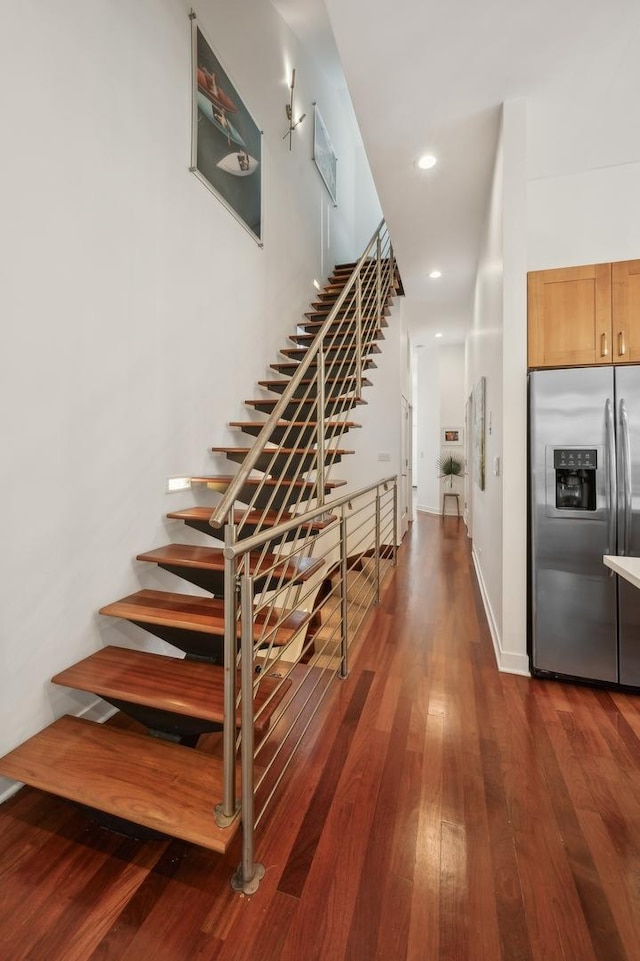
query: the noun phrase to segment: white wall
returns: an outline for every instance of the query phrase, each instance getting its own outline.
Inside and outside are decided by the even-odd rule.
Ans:
[[[501,473],[503,490],[502,571],[502,631],[499,650],[500,669],[528,674],[527,636],[527,355],[526,239],[524,225],[526,218],[526,104],[524,100],[514,100],[503,104],[503,319],[503,408]]]
[[[485,490],[471,483],[473,556],[500,669],[521,673],[529,671],[526,653],[526,335],[526,284],[523,240],[525,165],[525,102],[513,101],[504,105],[489,206],[476,281],[473,324],[467,343],[467,394],[484,375],[486,381]]]
[[[472,328],[467,340],[467,396],[484,376],[486,382],[485,413],[485,485],[482,491],[472,475],[471,483],[473,556],[495,645],[499,646],[502,628],[502,481],[493,472],[494,457],[502,455],[502,365],[503,311],[503,133],[501,129],[497,152],[491,193],[476,279]]]
[[[438,479],[436,463],[441,455],[450,454],[464,459],[464,442],[458,446],[442,445],[442,430],[446,427],[464,427],[465,381],[465,345],[439,345],[435,344],[416,349],[417,367],[417,412],[416,449],[418,469],[417,474],[417,509],[431,513],[442,513],[442,492],[459,493],[462,513],[464,486],[464,477],[454,477],[452,486],[449,479]],[[446,513],[456,513],[456,506],[449,498],[446,502]]]
[[[527,258],[529,270],[634,259],[640,258],[640,162],[631,162],[622,165],[529,181],[527,187]]]
[[[636,114],[640,68],[637,53],[637,29],[640,22],[637,4],[626,0],[618,11],[617,27],[604,8],[600,8],[601,26],[593,35],[593,51],[586,70],[574,72],[557,80],[553,88],[540,92],[528,102],[526,243],[528,270],[640,258],[640,241],[637,227],[640,214],[640,125],[628,119]],[[622,33],[618,26],[626,21],[629,28]]]
[[[49,685],[51,675],[108,642],[156,645],[142,630],[97,616],[98,607],[142,587],[170,587],[176,579],[134,561],[135,554],[176,539],[207,542],[164,515],[208,494],[165,495],[165,478],[174,474],[211,472],[226,466],[209,455],[209,446],[237,439],[225,423],[248,415],[244,404],[313,295],[312,278],[322,279],[336,261],[353,259],[381,216],[351,111],[268,2],[212,0],[197,5],[200,22],[264,132],[264,249],[260,248],[189,170],[191,98],[191,39],[187,0],[92,0],[35,0],[27,5],[3,5],[0,17],[0,87],[3,105],[2,235],[0,293],[2,323],[0,401],[4,415],[2,471],[3,547],[0,654],[0,752],[4,752],[64,712],[78,713],[93,699]],[[311,160],[313,99],[318,99],[339,160],[339,206],[334,210]],[[297,67],[297,103],[309,117],[295,133],[292,153],[283,139],[290,67]]]
[[[417,510],[437,514],[440,510],[440,486],[435,467],[440,449],[440,355],[437,348],[423,347],[415,350],[417,373],[416,409],[414,413],[416,420],[417,501]]]

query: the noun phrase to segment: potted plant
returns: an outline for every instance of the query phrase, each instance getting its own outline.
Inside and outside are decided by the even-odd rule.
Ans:
[[[464,472],[464,462],[462,458],[453,454],[443,454],[437,459],[436,464],[439,478],[449,478],[449,487],[453,489],[453,478],[457,476],[463,476]]]

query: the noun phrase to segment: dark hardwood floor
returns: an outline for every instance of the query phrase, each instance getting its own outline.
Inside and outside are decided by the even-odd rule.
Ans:
[[[634,961],[640,960],[640,697],[498,674],[474,578],[465,528],[459,519],[419,516],[400,553],[399,562],[352,658],[351,674],[322,709],[275,805],[257,829],[257,854],[267,871],[256,896],[234,895],[228,881],[240,857],[238,844],[225,858],[182,842],[132,841],[99,828],[71,804],[26,788],[0,808],[0,960],[11,961],[408,961]]]

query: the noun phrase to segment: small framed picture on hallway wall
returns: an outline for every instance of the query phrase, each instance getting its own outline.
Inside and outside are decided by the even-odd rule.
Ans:
[[[441,442],[442,446],[463,446],[463,438],[464,432],[462,427],[443,427],[441,434]]]

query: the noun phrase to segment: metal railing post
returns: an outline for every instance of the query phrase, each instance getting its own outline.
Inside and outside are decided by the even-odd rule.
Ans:
[[[236,582],[237,560],[235,556],[225,556],[224,565],[224,639],[223,643],[224,679],[223,752],[223,797],[222,804],[216,807],[216,821],[220,827],[227,827],[234,819],[237,813],[235,787],[236,775],[236,671],[237,650],[236,641],[237,619],[237,605]],[[225,527],[225,547],[232,547],[236,542],[237,532],[234,523],[228,523]]]
[[[317,494],[317,506],[323,506],[325,498],[325,408],[326,404],[325,397],[325,355],[323,349],[318,353],[317,372],[318,383],[317,388],[317,472],[316,476]]]
[[[348,606],[347,587],[348,565],[347,534],[347,521],[345,513],[345,506],[343,505],[341,510],[340,525],[340,559],[341,581],[341,655],[339,677],[343,679],[348,676]]]
[[[389,289],[395,291],[395,263],[393,251],[393,247],[391,243],[389,243],[389,264],[390,266],[388,283]]]
[[[359,272],[356,283],[356,396],[359,401],[362,397],[362,280],[361,273]]]
[[[378,326],[381,322],[382,310],[382,279],[381,275],[382,271],[382,253],[380,232],[379,231],[376,241],[376,290],[377,310]]]
[[[398,518],[398,493],[397,476],[393,483],[393,530],[392,534],[393,540],[392,542],[393,546],[393,558],[392,562],[393,566],[397,566],[397,534],[398,526],[397,528]]]
[[[261,879],[264,875],[264,867],[254,862],[254,716],[253,693],[253,628],[254,588],[253,577],[245,574],[240,577],[241,591],[241,743],[242,795],[242,861],[232,880],[232,887],[247,894],[255,892]]]
[[[381,528],[380,489],[376,487],[375,510],[375,580],[376,586],[375,599],[374,603],[378,604],[380,600],[380,563],[381,541]]]

